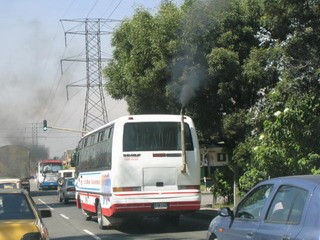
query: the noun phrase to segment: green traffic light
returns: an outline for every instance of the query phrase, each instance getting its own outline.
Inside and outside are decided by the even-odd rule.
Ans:
[[[47,131],[47,127],[48,129],[47,124],[47,120],[43,120],[43,130],[46,131]]]

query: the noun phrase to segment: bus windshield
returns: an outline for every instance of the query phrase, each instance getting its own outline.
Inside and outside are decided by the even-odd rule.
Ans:
[[[179,122],[132,122],[124,124],[123,143],[123,151],[157,151],[170,150],[172,151],[181,150],[181,126]],[[184,122],[185,136],[185,140],[186,150],[193,150],[193,146],[190,129],[188,124]]]
[[[40,170],[40,173],[58,173],[58,171],[62,169],[62,164],[55,164],[49,163],[47,164],[43,164]]]

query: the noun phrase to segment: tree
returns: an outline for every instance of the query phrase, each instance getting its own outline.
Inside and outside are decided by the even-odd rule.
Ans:
[[[248,150],[251,154],[251,162],[247,166],[247,170],[241,178],[241,183],[243,190],[247,190],[259,181],[263,179],[281,176],[318,173],[320,165],[320,152],[319,147],[320,141],[318,137],[320,132],[320,105],[319,94],[301,94],[297,95],[294,89],[292,94],[287,94],[293,86],[287,83],[281,83],[276,87],[275,91],[271,93],[268,100],[269,108],[260,113],[263,120],[263,129],[257,133],[257,135],[251,137],[251,141],[248,140]]]
[[[247,154],[251,156],[251,162],[247,164],[246,171],[241,180],[243,190],[247,189],[262,179],[286,175],[307,174],[319,172],[320,153],[319,148],[319,132],[320,120],[319,115],[320,93],[319,72],[319,23],[318,25],[320,3],[313,1],[281,1],[266,1],[265,29],[269,29],[268,32],[272,40],[269,49],[277,49],[278,55],[269,59],[269,63],[276,62],[280,81],[271,91],[262,98],[262,106],[256,108],[258,117],[253,125],[256,133],[247,138]]]
[[[113,36],[112,44],[115,48],[112,61],[104,70],[104,74],[108,80],[106,86],[107,90],[112,97],[116,99],[125,99],[128,104],[130,114],[172,112],[172,107],[167,96],[166,87],[170,79],[169,68],[169,62],[176,49],[176,45],[177,37],[176,33],[181,15],[180,11],[172,2],[164,2],[161,6],[157,15],[153,16],[146,10],[142,9],[138,9],[132,19],[126,19],[115,32]]]
[[[245,138],[246,129],[244,120],[234,124],[243,114],[258,98],[257,91],[262,87],[268,85],[270,81],[262,81],[264,76],[268,77],[267,73],[253,80],[247,77],[253,75],[252,71],[246,75],[243,67],[250,55],[251,48],[258,47],[259,42],[255,36],[259,29],[259,20],[261,13],[259,0],[234,1],[217,0],[215,1],[187,1],[179,9],[170,2],[164,2],[155,16],[142,9],[138,9],[133,18],[124,21],[114,35],[112,44],[115,48],[113,61],[105,68],[104,73],[109,80],[106,88],[115,99],[126,98],[130,113],[176,113],[181,106],[186,107],[187,114],[191,116],[196,124],[201,141],[208,142],[224,140],[227,144],[228,150],[231,154],[238,143]],[[232,170],[237,171],[237,162],[232,160]]]
[[[252,187],[256,182],[271,176],[283,175],[287,173],[294,174],[318,171],[319,147],[319,101],[320,85],[319,81],[320,15],[320,5],[317,1],[263,0],[224,0],[204,1],[186,0],[182,7],[177,7],[170,1],[164,1],[154,16],[144,9],[137,9],[132,19],[126,19],[115,32],[112,43],[114,48],[113,60],[104,70],[104,74],[108,80],[106,87],[110,95],[116,99],[126,99],[130,113],[177,113],[183,106],[195,122],[201,142],[215,142],[223,140],[231,157],[230,168],[234,173],[236,187],[240,176],[240,186],[244,191]],[[222,174],[221,182],[231,185],[233,179],[227,174]],[[282,112],[277,116],[273,115]]]

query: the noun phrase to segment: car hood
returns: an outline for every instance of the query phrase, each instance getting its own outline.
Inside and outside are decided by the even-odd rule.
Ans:
[[[5,239],[7,240],[20,239],[27,233],[35,232],[39,232],[38,228],[37,227],[36,220],[32,219],[30,220],[1,220],[0,223],[0,239]]]

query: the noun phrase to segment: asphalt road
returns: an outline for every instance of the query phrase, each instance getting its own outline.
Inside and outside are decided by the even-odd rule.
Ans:
[[[207,229],[211,220],[217,213],[210,207],[212,203],[212,195],[208,194],[204,194],[201,201],[202,209],[194,213],[182,216],[178,226],[172,226],[162,223],[156,218],[146,218],[146,219],[127,222],[122,227],[103,230],[99,229],[96,219],[89,221],[85,221],[82,216],[81,211],[75,207],[74,201],[67,204],[59,203],[56,190],[38,191],[33,182],[31,185],[31,194],[39,208],[50,208],[52,212],[53,217],[43,219],[49,232],[51,240],[86,240],[127,239],[134,240],[139,239],[158,240],[163,239],[167,240],[172,239],[191,239],[196,240],[205,239]]]

